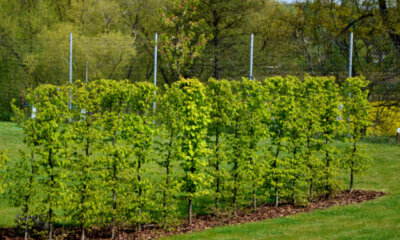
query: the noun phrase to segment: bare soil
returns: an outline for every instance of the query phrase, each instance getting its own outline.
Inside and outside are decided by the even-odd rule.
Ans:
[[[329,199],[323,199],[316,200],[304,207],[295,206],[290,204],[284,204],[278,207],[268,205],[260,206],[254,213],[250,208],[241,210],[236,214],[221,213],[194,217],[192,225],[184,224],[178,226],[173,230],[165,230],[153,224],[146,225],[142,227],[142,231],[138,232],[131,229],[119,229],[116,239],[120,240],[137,239],[141,240],[146,239],[156,239],[166,236],[204,230],[218,226],[243,224],[244,223],[261,221],[267,219],[287,216],[299,213],[310,212],[316,209],[326,209],[333,206],[342,206],[371,200],[386,195],[382,192],[358,190],[355,190],[351,193],[345,191],[341,192],[334,197]],[[73,240],[80,239],[80,230],[69,228],[57,228],[55,232],[57,239]],[[87,233],[87,240],[103,240],[110,239],[110,229],[94,229]],[[0,229],[0,240],[23,240],[23,235],[15,229]]]

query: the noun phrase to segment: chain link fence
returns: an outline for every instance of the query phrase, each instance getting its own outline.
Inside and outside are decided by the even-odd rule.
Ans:
[[[8,120],[11,114],[10,100],[17,99],[17,104],[26,105],[24,101],[25,90],[43,83],[64,84],[69,83],[69,57],[70,41],[69,36],[61,37],[43,36],[30,44],[24,39],[7,39],[0,36],[0,120]],[[103,78],[110,79],[128,79],[132,81],[153,81],[154,67],[154,52],[155,40],[141,36],[126,38],[120,33],[102,35],[95,37],[73,36],[72,60],[73,80],[90,81]],[[345,41],[341,43],[321,45],[313,45],[305,41],[300,41],[293,38],[270,39],[266,36],[255,35],[253,51],[253,75],[255,79],[262,79],[269,76],[285,75],[304,76],[305,74],[327,76],[334,76],[340,81],[348,77],[349,53],[349,44]],[[237,35],[209,41],[203,53],[197,58],[187,72],[185,77],[195,77],[205,81],[211,77],[219,79],[237,79],[250,76],[250,53],[251,39],[249,35]],[[362,43],[355,42],[353,75],[364,75],[372,82],[375,93],[372,98],[376,100],[386,100],[396,94],[400,72],[400,65],[398,53],[383,39],[373,48],[361,53]],[[160,86],[167,82],[167,69],[158,55],[157,80]],[[389,96],[387,90],[393,93]]]

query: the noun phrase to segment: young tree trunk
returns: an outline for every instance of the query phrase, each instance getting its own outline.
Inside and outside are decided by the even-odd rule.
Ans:
[[[350,171],[350,187],[349,192],[352,193],[354,184],[354,179],[353,168],[351,168]]]
[[[296,187],[296,183],[298,176],[298,175],[295,170],[295,174],[292,185],[293,190],[292,199],[292,204],[295,205],[295,197],[296,197],[295,193]],[[297,163],[297,146],[298,145],[294,144],[293,153],[293,157],[295,161],[296,165]],[[293,138],[294,142],[297,138],[297,135],[295,131],[293,135],[294,136]]]
[[[51,221],[52,221],[50,218],[49,223],[49,240],[50,240],[54,239],[52,238],[53,234],[53,225]]]
[[[116,221],[116,212],[115,214],[116,208],[116,200],[117,196],[116,193],[116,189],[115,182],[112,190],[113,198],[113,207],[112,205],[113,210],[112,225],[112,232],[111,239],[115,239],[115,235]],[[113,176],[114,180],[116,179],[116,175],[117,169],[116,165],[114,162],[113,172]]]
[[[218,126],[217,124],[216,135],[216,163],[215,167],[216,171],[216,191],[215,202],[215,206],[218,210],[219,206],[219,202],[220,186],[219,163],[219,135]]]
[[[85,240],[85,229],[83,224],[81,227],[81,240]]]
[[[24,240],[28,240],[29,234],[28,235],[29,229],[29,201],[31,193],[31,188],[33,183],[34,169],[33,160],[34,162],[34,153],[32,149],[31,152],[31,174],[29,178],[28,189],[28,191],[26,195],[25,196],[25,205],[24,209],[25,217],[25,227]]]
[[[117,188],[116,184],[117,178],[117,164],[115,159],[113,159],[113,176],[112,176],[114,181],[112,190],[113,198],[113,202],[112,209],[113,207],[112,226],[112,230],[111,239],[115,239],[116,218],[117,198],[116,188]],[[113,140],[112,145],[115,149],[116,141],[116,136],[117,132],[115,131],[113,135]],[[118,119],[119,121],[120,114],[118,111]],[[110,109],[111,111],[111,107],[110,105]]]
[[[253,187],[252,195],[253,199],[253,210],[255,213],[257,209],[257,205],[256,192],[255,185],[254,183],[252,187]]]
[[[191,225],[192,223],[192,199],[190,196],[188,199],[188,224]]]
[[[354,161],[351,162],[350,173],[350,185],[349,192],[351,193],[353,191],[354,183]],[[353,155],[356,153],[357,149],[356,141],[355,143],[354,141],[353,150]]]
[[[329,153],[327,150],[325,154],[326,160],[326,184],[325,188],[327,193],[326,198],[329,198],[331,196],[332,192],[332,187],[330,183],[330,174],[329,170],[330,166],[330,158]],[[325,141],[326,146],[327,146],[329,142],[327,138]]]
[[[188,222],[190,226],[192,223],[192,209],[193,199],[193,195],[195,192],[195,188],[194,190],[193,185],[191,185],[189,190],[188,203]],[[191,174],[194,174],[195,170],[194,164],[193,161],[193,157],[191,160],[191,166],[190,170]]]
[[[254,156],[251,156],[250,163],[253,167],[252,180],[251,178],[252,184],[252,196],[253,202],[252,200],[253,209],[254,213],[257,209],[257,204],[256,187],[256,182],[254,170],[255,168],[255,163],[253,157]],[[254,138],[255,132],[255,131],[252,125],[250,129],[250,134],[251,138]],[[253,141],[250,143],[250,147],[251,153],[253,152],[256,146],[254,145],[256,145]],[[253,118],[252,116],[251,114],[251,118]]]
[[[237,187],[238,183],[238,174],[236,170],[235,172],[234,177],[234,181],[233,198],[233,203],[234,207],[235,215],[237,215],[237,205],[238,185]],[[234,164],[237,165],[237,163]]]
[[[167,208],[167,189],[169,185],[169,174],[170,170],[169,167],[169,162],[167,162],[166,169],[166,175],[165,186],[166,188],[163,193],[163,213],[164,225],[166,225],[167,213],[166,206]]]
[[[171,149],[173,142],[173,129],[171,129],[170,132],[169,145],[167,157],[166,162],[166,173],[165,188],[163,194],[163,213],[164,225],[166,225],[167,213],[166,206],[167,208],[167,188],[169,187],[170,181],[169,177],[170,173],[170,163],[171,153]]]
[[[81,207],[82,205],[81,214],[81,240],[85,240],[85,217],[84,219],[85,210],[83,206],[84,206],[86,200],[87,188],[87,182],[89,181],[88,176],[88,172],[87,174],[88,169],[88,165],[84,164],[83,169],[83,184],[81,192]],[[87,159],[89,158],[90,154],[90,138],[86,138],[85,155]],[[86,125],[89,127],[90,127],[90,125]]]
[[[213,13],[213,17],[214,19],[213,24],[215,29],[214,34],[213,44],[214,46],[214,69],[214,74],[213,74],[215,79],[220,79],[220,70],[221,72],[219,55],[220,41],[218,25],[218,16],[216,16],[216,12],[214,10]]]
[[[279,196],[278,181],[279,181],[278,177],[275,177],[274,182],[275,180],[275,207],[278,207],[279,203]],[[279,156],[280,148],[280,141],[278,144],[276,153],[274,162],[272,168],[276,169],[277,167],[277,160]]]
[[[239,156],[234,156],[236,157],[232,171],[234,172],[234,178],[233,195],[233,200],[234,212],[237,217],[237,207],[238,189],[238,180],[239,176],[238,171],[238,162],[237,160]],[[236,121],[235,128],[235,134],[234,136],[236,140],[238,137],[238,125]]]
[[[50,148],[49,153],[48,160],[50,171],[50,191],[54,191],[53,190],[55,184],[54,179],[54,172],[53,159],[53,155],[52,148]],[[53,234],[53,222],[52,224],[53,218],[52,220],[53,214],[53,210],[52,203],[53,205],[53,200],[50,196],[49,201],[49,240],[52,240]]]
[[[279,194],[278,187],[275,187],[275,207],[278,207],[279,203]]]
[[[311,177],[310,181],[309,192],[310,201],[313,202],[313,191],[314,193],[313,185],[314,177],[313,170],[313,166],[311,162],[310,163],[311,159],[311,140],[309,135],[307,138],[307,156],[309,161],[308,165],[311,173]]]
[[[142,162],[141,163],[142,158],[140,155],[138,159],[138,165],[137,170],[138,178],[137,176],[139,187],[139,191],[138,195],[139,199],[138,218],[138,231],[140,231],[142,230],[141,221],[141,215],[142,211],[141,210],[142,200],[142,196],[143,190],[141,184],[141,175],[140,173]]]
[[[295,205],[296,201],[295,202],[296,198],[296,192],[295,194],[296,185],[296,180],[294,180],[292,185],[293,189],[292,200],[292,204]]]

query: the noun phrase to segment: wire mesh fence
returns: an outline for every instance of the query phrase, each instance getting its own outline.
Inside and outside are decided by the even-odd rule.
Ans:
[[[17,104],[24,105],[24,92],[27,88],[36,86],[44,83],[65,84],[69,82],[69,74],[70,41],[69,36],[58,35],[56,36],[41,36],[29,42],[25,39],[12,39],[0,38],[0,119],[7,120],[11,113],[10,102],[12,98],[17,99]],[[115,33],[90,37],[73,35],[72,67],[73,81],[79,80],[112,79],[128,79],[133,82],[138,81],[153,81],[154,67],[154,39],[140,36],[134,38]],[[334,76],[342,80],[348,76],[349,54],[349,45],[346,41],[336,44],[313,44],[284,36],[280,39],[270,39],[266,36],[255,35],[253,51],[253,75],[255,79],[262,79],[269,76],[286,75],[304,76],[306,74],[328,76]],[[250,35],[237,35],[228,37],[210,40],[200,56],[196,58],[186,73],[184,77],[195,77],[205,81],[211,77],[219,79],[237,79],[250,76],[250,52],[251,40]],[[392,47],[383,40],[365,53],[359,53],[363,42],[355,44],[353,75],[363,75],[373,82],[378,92],[384,92],[389,89],[393,92],[398,89],[397,79],[400,74],[400,63],[398,59],[398,51],[393,51]],[[168,82],[167,66],[162,62],[162,56],[158,55],[157,80],[160,86]],[[378,94],[376,98],[388,97],[384,94]]]

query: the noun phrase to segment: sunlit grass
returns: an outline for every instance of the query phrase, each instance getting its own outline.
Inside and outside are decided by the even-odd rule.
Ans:
[[[374,165],[362,176],[356,177],[356,188],[370,190],[381,190],[390,194],[385,197],[368,202],[348,206],[336,207],[326,210],[317,210],[311,213],[304,213],[293,216],[268,220],[263,222],[251,223],[235,226],[219,227],[201,232],[175,236],[167,239],[255,239],[372,239],[400,239],[400,146],[396,145],[367,143],[369,151],[374,160]]]

